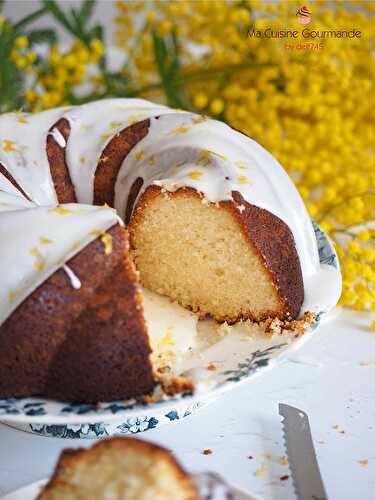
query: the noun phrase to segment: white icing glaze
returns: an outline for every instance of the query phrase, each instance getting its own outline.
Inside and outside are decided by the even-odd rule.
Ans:
[[[20,195],[20,191],[0,172],[0,191],[3,191],[7,193],[11,193],[17,196]]]
[[[16,190],[16,193],[11,192],[5,192],[0,190],[0,212],[18,210],[22,209],[35,207],[36,205],[26,199]]]
[[[59,108],[35,114],[27,114],[19,112],[4,114],[0,116],[0,162],[10,173],[31,200],[40,205],[56,204],[57,200],[50,171],[46,150],[46,139],[49,129],[60,117],[66,108]]]
[[[71,179],[74,186],[78,202],[92,204],[93,200],[94,178],[100,156],[107,143],[118,133],[129,125],[155,115],[170,112],[169,109],[141,99],[107,99],[75,108],[71,108],[64,116],[69,122],[71,129],[66,148],[66,159]]]
[[[64,137],[59,130],[55,127],[51,130],[50,135],[54,138],[57,143],[61,148],[65,148],[66,146],[66,142]]]
[[[64,265],[63,268],[63,269],[66,273],[71,283],[71,286],[75,289],[80,289],[82,285],[82,284],[78,277],[68,265]]]
[[[152,118],[148,135],[138,143],[124,160],[118,176],[115,188],[115,207],[120,215],[124,215],[130,189],[137,177],[143,178],[144,183],[139,194],[138,199],[147,187],[153,184],[161,186],[170,192],[184,186],[189,186],[198,190],[212,203],[232,199],[232,191],[239,191],[246,201],[273,213],[286,223],[292,231],[300,259],[304,279],[316,273],[319,268],[319,259],[315,237],[311,222],[301,198],[292,182],[281,166],[267,151],[254,141],[219,121],[203,118],[190,113],[175,113]]]
[[[26,209],[0,212],[0,259],[1,271],[0,304],[0,317],[2,321],[6,319],[26,297],[50,276],[89,243],[98,237],[98,233],[105,231],[117,223],[116,215],[113,209],[93,206],[73,204],[66,204],[59,207],[44,207],[36,206]]]

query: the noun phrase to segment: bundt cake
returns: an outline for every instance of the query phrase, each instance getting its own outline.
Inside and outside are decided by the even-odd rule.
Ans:
[[[12,113],[0,116],[0,333],[0,398],[39,395],[62,399],[92,402],[134,397],[151,392],[157,381],[150,357],[150,333],[145,322],[142,293],[138,281],[148,290],[167,297],[199,315],[230,323],[245,319],[260,321],[270,318],[290,320],[298,317],[311,278],[318,269],[319,261],[313,228],[303,203],[289,177],[273,157],[254,141],[220,122],[191,113],[174,110],[139,99],[109,99],[69,108],[61,108],[36,114]]]
[[[169,451],[156,445],[134,438],[112,438],[98,443],[89,449],[66,450],[61,454],[54,473],[51,479],[38,496],[38,500],[76,500],[80,499],[101,500],[109,499],[114,500],[199,500],[196,484],[177,462]]]

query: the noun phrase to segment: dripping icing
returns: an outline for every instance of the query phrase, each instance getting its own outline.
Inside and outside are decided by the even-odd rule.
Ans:
[[[66,141],[64,137],[59,130],[58,130],[55,126],[49,134],[50,135],[54,138],[56,142],[60,147],[65,148],[66,146]]]
[[[68,265],[64,265],[63,268],[63,269],[66,273],[69,279],[70,279],[71,285],[74,289],[80,289],[82,285],[82,284],[78,277]]]

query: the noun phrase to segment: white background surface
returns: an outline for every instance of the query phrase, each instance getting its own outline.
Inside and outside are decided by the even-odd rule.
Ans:
[[[278,464],[279,458],[285,454],[280,419],[278,415],[278,402],[284,402],[298,407],[308,412],[321,471],[330,500],[371,500],[375,498],[375,336],[368,327],[369,318],[362,314],[342,310],[338,316],[320,327],[311,341],[295,354],[291,360],[225,395],[220,399],[183,420],[137,435],[170,448],[189,471],[211,470],[220,473],[232,484],[267,499],[294,499],[291,480],[281,481],[280,476],[290,473],[288,466]],[[67,440],[36,436],[17,431],[0,424],[0,495],[50,474],[61,450],[66,447],[90,446],[93,440]],[[265,476],[258,477],[254,473],[264,462],[269,466]],[[204,448],[212,448],[212,455],[202,455]],[[362,466],[359,461],[368,458],[368,466]],[[272,459],[265,457],[267,453],[272,453]]]

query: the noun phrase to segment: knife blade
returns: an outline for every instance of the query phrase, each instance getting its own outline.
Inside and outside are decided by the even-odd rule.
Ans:
[[[288,405],[279,403],[279,413],[283,418],[282,422],[287,453],[295,491],[299,500],[327,500],[327,496],[325,490],[322,480],[314,448],[308,416],[304,411]]]

